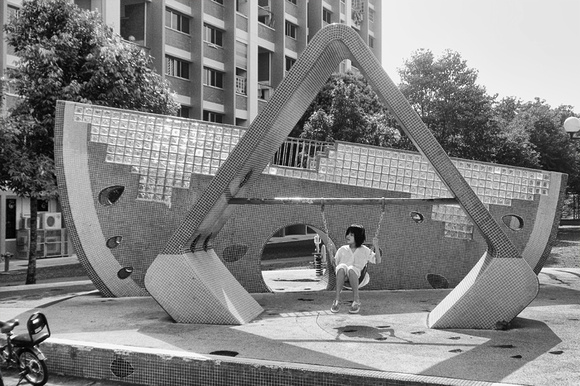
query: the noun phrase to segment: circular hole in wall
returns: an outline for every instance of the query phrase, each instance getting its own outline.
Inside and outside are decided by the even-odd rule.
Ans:
[[[524,222],[523,218],[517,215],[513,214],[507,214],[502,217],[502,220],[505,225],[509,228],[515,231],[518,231],[524,228]]]
[[[416,223],[421,223],[424,221],[424,217],[422,214],[418,212],[413,211],[409,213],[412,220]]]
[[[113,249],[119,246],[122,240],[122,236],[115,236],[110,238],[106,241],[106,245],[109,249]]]
[[[99,193],[98,199],[101,205],[106,206],[110,206],[117,202],[122,195],[124,191],[125,187],[118,185],[114,186],[111,186],[104,189]]]
[[[324,232],[305,224],[294,224],[281,228],[275,232],[263,248],[261,259],[262,275],[267,286],[274,292],[293,292],[325,290],[327,285],[327,273],[325,269],[325,259],[322,253],[327,247],[323,248]],[[316,235],[318,243],[318,254],[315,242]]]
[[[125,279],[129,277],[133,272],[133,267],[129,266],[128,267],[124,267],[120,269],[117,273],[118,278],[123,279]]]

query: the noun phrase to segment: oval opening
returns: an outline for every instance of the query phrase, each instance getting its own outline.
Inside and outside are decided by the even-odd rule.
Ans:
[[[112,205],[117,202],[123,193],[125,188],[119,185],[115,186],[108,187],[102,190],[99,194],[98,198],[101,205],[108,206]]]
[[[110,238],[109,238],[106,243],[106,245],[109,249],[113,249],[119,246],[122,240],[122,236],[115,236]]]
[[[124,267],[120,269],[117,273],[118,278],[122,279],[126,279],[127,278],[131,275],[133,271],[133,267],[127,266],[129,267]]]
[[[413,211],[414,212],[410,212],[410,216],[412,220],[416,223],[421,223],[424,221],[424,217],[421,213]]]
[[[444,289],[449,288],[449,283],[447,279],[442,275],[437,274],[433,273],[429,273],[426,275],[426,279],[433,289]]]
[[[321,291],[326,289],[328,281],[328,270],[326,266],[326,262],[330,253],[324,244],[324,232],[304,223],[299,223],[286,226],[277,230],[270,238],[262,250],[260,263],[264,282],[272,292],[288,292]]]
[[[517,231],[521,230],[524,226],[524,222],[523,218],[517,215],[513,214],[503,215],[502,220],[505,225],[512,230]]]
[[[235,262],[243,258],[246,253],[248,249],[247,245],[240,244],[237,244],[226,247],[223,252],[223,259],[227,262]]]

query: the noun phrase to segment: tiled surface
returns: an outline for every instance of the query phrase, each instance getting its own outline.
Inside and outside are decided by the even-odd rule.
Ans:
[[[175,286],[167,284],[175,272],[168,259],[155,261],[159,253],[184,259],[179,265],[184,271],[197,270],[183,251],[194,241],[194,253],[215,247],[220,257],[228,246],[234,245],[239,256],[225,262],[230,271],[248,289],[265,290],[259,275],[259,259],[262,246],[274,232],[291,221],[322,227],[316,207],[296,211],[288,208],[240,209],[227,204],[227,197],[250,194],[258,197],[281,190],[285,193],[303,187],[299,195],[312,191],[318,196],[372,196],[424,198],[431,197],[457,197],[459,206],[437,205],[419,209],[428,220],[421,229],[400,225],[410,207],[394,208],[388,214],[393,218],[381,240],[395,258],[377,271],[387,273],[370,282],[379,288],[419,288],[425,285],[425,272],[456,271],[451,281],[457,283],[475,263],[489,244],[493,257],[520,258],[522,247],[534,228],[547,227],[553,230],[554,215],[538,223],[535,218],[542,197],[552,197],[541,209],[551,213],[557,212],[553,197],[559,197],[561,186],[553,181],[554,174],[461,160],[450,160],[355,34],[341,26],[330,26],[306,51],[247,132],[233,127],[76,104],[74,108],[74,123],[90,128],[88,148],[94,150],[88,159],[93,188],[116,178],[125,186],[125,202],[110,210],[98,208],[100,219],[107,217],[110,227],[92,237],[91,255],[110,237],[124,236],[124,244],[110,252],[120,265],[89,262],[96,276],[103,281],[120,281],[113,277],[118,268],[132,268],[131,279],[143,288],[145,275],[152,276],[147,287],[171,304],[161,304],[166,309],[186,314],[197,305],[193,300],[161,295],[166,291],[178,293],[189,285],[186,281]],[[334,67],[328,63],[340,62],[344,58],[356,59],[379,95],[400,119],[407,133],[417,144],[422,154],[341,143],[309,164],[309,169],[293,169],[268,164],[270,155],[275,152],[287,133],[273,128],[292,126]],[[371,220],[377,216],[377,207],[344,209],[332,222],[331,238],[340,242],[345,213]],[[508,235],[498,219],[517,208],[524,209],[528,226],[520,235]],[[260,226],[261,237],[240,237],[249,222],[240,223],[239,218],[254,218]],[[159,227],[159,240],[146,239],[147,224]],[[215,284],[207,285],[217,291],[227,275],[217,275]],[[128,234],[139,234],[140,245],[132,244]],[[408,246],[409,235],[417,235],[417,241]],[[135,230],[127,230],[130,222]],[[533,254],[542,248],[536,245]],[[122,217],[128,214],[129,223]]]
[[[344,368],[305,364],[299,364],[260,360],[244,359],[162,350],[145,349],[104,344],[85,344],[59,339],[43,344],[43,351],[51,361],[51,371],[76,377],[118,381],[133,384],[188,386],[193,384],[201,386],[218,385],[239,385],[258,386],[297,385],[306,386],[315,385],[338,386],[347,385],[376,386],[382,385],[403,386],[435,386],[439,385],[454,386],[492,386],[488,382],[465,380],[413,374]],[[492,383],[497,386],[503,383]]]
[[[139,175],[138,200],[161,202],[171,207],[173,189],[178,188],[189,189],[192,174],[215,175],[246,130],[231,126],[177,118],[162,117],[91,106],[77,106],[73,120],[91,124],[90,137],[91,142],[106,144],[105,162],[131,166],[131,172]],[[273,175],[377,189],[387,192],[400,192],[408,194],[412,198],[448,198],[453,196],[425,157],[416,153],[390,149],[384,149],[339,142],[335,147],[311,161],[308,169],[300,169],[269,164],[263,172]],[[484,204],[511,206],[514,199],[532,201],[540,195],[548,195],[550,188],[550,173],[546,172],[463,160],[452,160],[455,166]],[[433,208],[433,219],[446,221],[445,237],[460,238],[472,238],[473,224],[459,206]],[[453,213],[456,217],[438,215]],[[559,189],[559,183],[554,189]]]

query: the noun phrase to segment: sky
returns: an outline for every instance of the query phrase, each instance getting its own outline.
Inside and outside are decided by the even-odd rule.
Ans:
[[[399,83],[398,68],[402,67],[415,50],[422,48],[431,50],[437,59],[447,49],[459,52],[469,68],[478,70],[478,84],[485,87],[489,95],[499,94],[499,98],[513,96],[531,102],[537,96],[554,108],[562,104],[574,106],[574,112],[580,115],[580,0],[380,0],[382,4],[382,61],[384,69],[395,83]]]

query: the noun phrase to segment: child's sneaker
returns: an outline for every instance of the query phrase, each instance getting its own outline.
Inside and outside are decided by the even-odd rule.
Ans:
[[[332,305],[330,310],[331,310],[332,313],[336,313],[339,312],[340,306],[339,301],[335,300]]]
[[[361,303],[354,300],[350,308],[349,313],[354,314],[355,314],[359,313],[360,309],[360,307]]]

